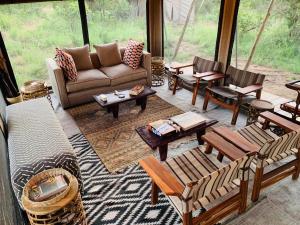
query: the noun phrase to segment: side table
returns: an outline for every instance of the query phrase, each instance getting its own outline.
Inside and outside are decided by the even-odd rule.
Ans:
[[[37,174],[31,178],[25,186],[23,191],[22,200],[22,204],[28,216],[31,225],[50,224],[59,224],[78,225],[76,224],[87,225],[86,220],[85,213],[82,202],[80,193],[78,189],[78,181],[72,174],[65,170],[60,168],[53,169],[49,169]],[[45,179],[57,176],[62,174],[66,180],[68,184],[67,189],[51,198],[44,201],[34,201],[30,199],[30,192],[33,186],[37,185],[40,182]]]
[[[249,125],[253,123],[258,121],[258,118],[260,113],[265,111],[269,111],[273,112],[274,110],[274,106],[271,102],[264,100],[253,100],[250,104],[247,121],[246,125]]]

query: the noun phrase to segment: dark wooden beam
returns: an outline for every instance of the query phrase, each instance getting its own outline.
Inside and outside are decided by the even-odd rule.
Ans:
[[[218,61],[219,51],[220,40],[221,36],[223,20],[224,10],[224,1],[226,0],[221,0],[219,15],[218,27],[218,31],[217,36],[215,48],[215,56],[214,60],[217,61]]]
[[[88,27],[86,11],[85,5],[85,1],[83,0],[78,0],[79,12],[80,12],[81,22],[83,38],[84,44],[90,44],[89,37]]]
[[[0,33],[0,50],[5,60],[5,62],[7,70],[8,73],[11,78],[12,81],[17,89],[18,91],[18,86],[16,80],[9,58],[5,45],[2,35],[1,31]]]
[[[147,51],[150,52],[150,26],[149,22],[150,24],[149,15],[149,0],[147,0],[146,3],[146,17],[147,33]]]

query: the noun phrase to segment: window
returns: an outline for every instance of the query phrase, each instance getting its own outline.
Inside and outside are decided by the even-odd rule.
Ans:
[[[89,30],[90,42],[91,46],[95,44],[98,45],[98,44],[109,43],[117,40],[119,42],[119,46],[126,46],[129,39],[133,39],[139,41],[145,42],[145,48],[146,50],[147,38],[146,13],[146,0],[116,0],[112,1],[100,0],[98,1],[86,1],[86,5],[88,24]]]
[[[271,10],[271,14],[267,21],[264,29],[261,34],[261,37],[258,43],[248,70],[255,72],[266,74],[267,78],[264,84],[264,90],[277,95],[288,98],[295,98],[296,93],[285,88],[284,84],[292,80],[300,79],[300,66],[299,62],[300,56],[300,19],[299,15],[300,3],[298,0],[279,0],[274,2],[273,6]],[[239,10],[237,28],[237,34],[233,48],[233,52],[231,61],[231,65],[244,69],[247,61],[260,29],[260,27],[265,17],[270,4],[270,0],[251,0],[247,1],[241,1]]]
[[[216,39],[218,30],[219,13],[221,0],[212,0],[208,1],[202,0],[189,0],[185,1],[177,0],[164,0],[164,25],[165,29],[164,34],[164,54],[167,62],[169,63],[173,62],[190,63],[193,61],[194,56],[199,56],[208,59],[214,59]],[[188,21],[187,25],[185,30],[185,22]]]
[[[0,6],[0,29],[4,37],[5,44],[14,70],[18,85],[22,86],[25,81],[37,79],[47,80],[48,76],[45,62],[46,58],[54,57],[56,47],[61,47],[81,46],[83,42],[82,35],[79,11],[77,1],[56,1],[52,2],[34,3],[3,5]]]

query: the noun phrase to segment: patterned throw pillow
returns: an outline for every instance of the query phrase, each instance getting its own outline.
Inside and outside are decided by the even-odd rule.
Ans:
[[[55,60],[57,63],[59,67],[61,67],[64,73],[68,80],[75,81],[77,80],[78,75],[74,61],[71,55],[65,52],[60,49],[56,48],[56,53]]]
[[[126,47],[123,59],[123,62],[133,69],[137,69],[139,67],[142,54],[143,54],[144,43],[141,43],[133,40],[129,40],[127,47]]]

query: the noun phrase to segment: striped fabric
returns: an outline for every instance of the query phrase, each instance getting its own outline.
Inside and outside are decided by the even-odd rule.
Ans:
[[[277,136],[269,130],[262,130],[256,123],[246,127],[237,132],[250,142],[259,145],[261,148],[259,153],[265,157],[263,160],[259,159],[252,160],[254,164],[255,162],[255,166],[261,167],[265,167],[273,163],[283,159],[289,156],[294,155],[298,152],[298,148],[300,147],[300,132],[293,131],[284,135],[280,137]]]
[[[212,71],[221,71],[221,63],[219,62],[209,60],[201,58],[195,55],[193,63],[194,64],[193,68],[193,72],[196,73],[200,73]]]
[[[245,87],[256,84],[262,84],[265,78],[265,75],[253,73],[251,72],[237,69],[231,66],[229,66],[226,72],[226,75],[229,76],[226,80],[226,84],[228,85],[231,84],[242,88]]]
[[[174,158],[170,159],[165,162],[165,165],[173,174],[185,187],[184,191],[181,198],[175,197],[169,197],[170,200],[180,214],[189,212],[201,208],[238,187],[238,181],[241,179],[248,180],[248,170],[240,170],[240,168],[249,168],[251,162],[253,158],[247,156],[238,160],[234,161],[227,165],[222,164],[216,165],[198,148],[194,149]]]

